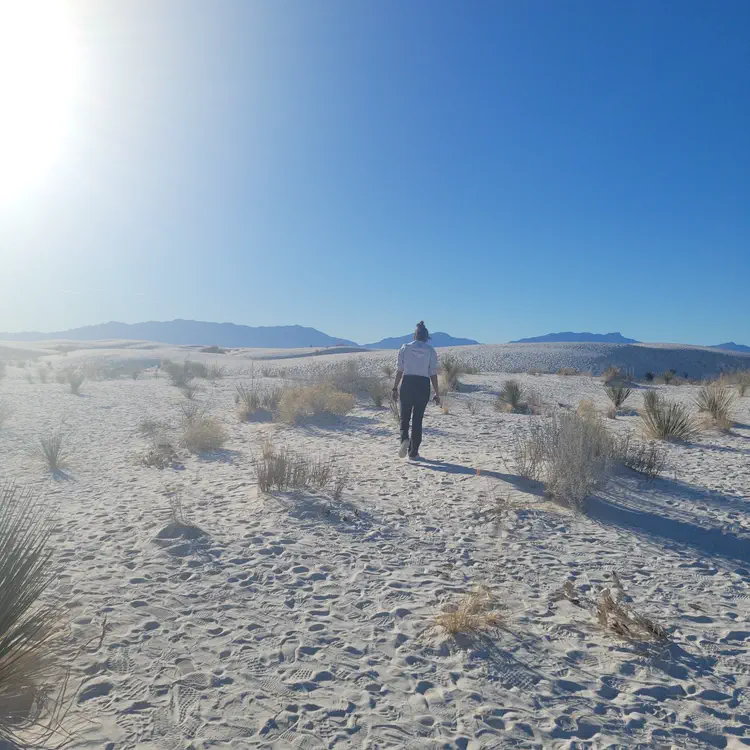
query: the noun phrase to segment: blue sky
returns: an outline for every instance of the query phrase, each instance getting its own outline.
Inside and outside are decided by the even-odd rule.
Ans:
[[[307,2],[236,0],[73,0],[64,3],[80,53],[82,74],[64,150],[40,181],[0,207],[0,330],[56,330],[99,322],[186,318],[264,325],[299,323],[362,342],[407,332],[421,318],[433,329],[492,343],[559,330],[619,331],[641,340],[708,343],[750,338],[750,2],[525,0],[318,0]]]

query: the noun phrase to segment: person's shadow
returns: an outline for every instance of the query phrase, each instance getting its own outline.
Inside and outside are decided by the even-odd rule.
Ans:
[[[544,487],[543,483],[517,475],[476,467],[470,467],[458,464],[432,459],[422,458],[412,465],[426,469],[452,474],[470,475],[480,477],[489,477],[510,483],[521,491],[542,497],[544,493]]]

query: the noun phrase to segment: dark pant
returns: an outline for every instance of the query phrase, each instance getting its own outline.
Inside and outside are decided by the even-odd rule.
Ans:
[[[409,426],[411,420],[412,426],[409,454],[417,454],[422,440],[422,424],[424,413],[430,397],[430,381],[428,377],[412,375],[406,375],[403,379],[400,392],[401,420],[401,441],[409,440]]]

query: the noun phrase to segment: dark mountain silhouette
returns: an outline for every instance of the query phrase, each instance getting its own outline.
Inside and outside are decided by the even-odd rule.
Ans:
[[[474,345],[480,343],[474,340],[463,338],[455,338],[444,332],[438,332],[431,334],[430,344],[435,347]],[[367,348],[378,349],[399,349],[403,344],[413,340],[413,334],[408,334],[400,337],[386,338],[374,343],[363,345]]]
[[[750,346],[734,343],[736,342],[727,342],[717,345],[713,345],[712,348],[720,349],[730,351],[750,353]]]
[[[528,338],[523,338],[509,343],[534,343],[557,342],[593,342],[616,343],[628,344],[639,343],[637,340],[622,336],[620,332],[615,332],[604,334],[598,334],[586,332],[561,332],[559,333],[552,333],[540,336]]]
[[[343,345],[356,346],[352,341],[332,337],[315,329],[296,325],[288,326],[254,327],[232,324],[185,320],[178,320],[164,322],[153,321],[133,324],[113,322],[51,333],[30,332],[16,333],[0,333],[0,340],[13,341],[28,341],[58,339],[68,339],[86,341],[114,339],[142,340],[177,345],[215,345],[227,347],[278,348],[322,347]]]

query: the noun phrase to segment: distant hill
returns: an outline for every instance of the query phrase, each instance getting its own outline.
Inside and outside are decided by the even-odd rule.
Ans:
[[[557,342],[569,342],[584,343],[591,342],[614,343],[628,344],[639,343],[637,340],[622,336],[620,332],[615,332],[604,334],[598,334],[586,332],[561,332],[559,333],[552,333],[540,336],[528,338],[523,338],[509,343],[534,343]]]
[[[150,341],[176,345],[216,345],[226,347],[271,348],[290,348],[340,346],[356,346],[355,342],[330,336],[313,328],[295,325],[289,326],[253,327],[228,323],[218,323],[177,319],[166,322],[153,321],[134,324],[113,322],[51,333],[30,332],[16,333],[0,333],[0,341],[32,341],[62,339],[88,341],[110,339],[124,339]]]
[[[712,346],[712,348],[720,349],[730,351],[750,353],[750,346],[734,343],[736,342],[727,342],[722,344]]]
[[[470,339],[453,337],[446,333],[442,332],[431,333],[430,344],[435,347],[461,346],[478,344],[480,342]],[[408,334],[400,337],[386,338],[374,343],[365,345],[366,348],[375,349],[399,349],[403,344],[413,340],[413,334]]]

